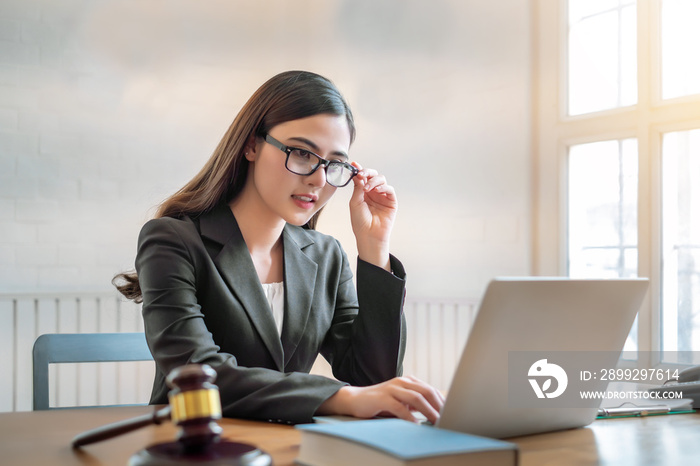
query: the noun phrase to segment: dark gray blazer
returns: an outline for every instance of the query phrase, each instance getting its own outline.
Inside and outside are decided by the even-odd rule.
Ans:
[[[145,224],[139,237],[136,266],[143,295],[143,314],[147,340],[156,363],[156,374],[151,399],[152,404],[167,403],[166,375],[174,368],[189,363],[206,363],[216,369],[224,416],[291,422],[309,422],[319,406],[345,383],[308,374],[319,352],[330,362],[335,378],[354,385],[370,385],[401,375],[405,340],[402,308],[405,291],[404,270],[399,261],[391,257],[393,274],[360,260],[357,266],[357,291],[344,250],[335,239],[312,230],[286,225],[283,233],[285,305],[283,329],[280,337],[246,245],[229,206],[224,203],[196,218],[158,218]]]

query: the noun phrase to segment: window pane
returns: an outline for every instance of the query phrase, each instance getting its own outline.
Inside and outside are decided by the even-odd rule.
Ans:
[[[638,269],[637,218],[638,164],[637,141],[633,139],[616,141],[606,141],[572,146],[569,151],[568,198],[568,276],[575,278],[609,278],[636,277]],[[637,320],[624,347],[625,351],[637,351]]]
[[[568,91],[569,115],[576,115],[635,104],[637,100],[636,9],[636,0],[569,0],[569,26],[568,75],[569,87]]]
[[[682,351],[687,352],[700,350],[700,129],[664,134],[662,150],[662,326],[662,348],[664,352]],[[678,362],[699,363],[683,360]],[[684,354],[689,357],[689,353],[681,353],[681,358]]]
[[[637,140],[630,139],[621,141],[607,141],[573,146],[569,149],[569,275],[573,277],[633,277],[637,275]]]
[[[700,42],[700,3],[696,0],[663,0],[661,10],[662,98],[666,99],[700,93],[700,56],[698,49]]]

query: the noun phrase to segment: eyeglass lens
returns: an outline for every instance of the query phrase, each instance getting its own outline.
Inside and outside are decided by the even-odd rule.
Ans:
[[[314,172],[321,163],[321,158],[310,152],[300,149],[292,149],[289,153],[286,165],[287,169],[296,174],[303,175],[308,175]],[[346,163],[338,161],[331,161],[326,168],[326,181],[330,184],[336,187],[341,187],[346,185],[354,176],[354,172]]]

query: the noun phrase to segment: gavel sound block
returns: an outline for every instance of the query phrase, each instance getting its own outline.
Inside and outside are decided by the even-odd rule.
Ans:
[[[169,406],[151,414],[104,426],[81,434],[75,437],[72,444],[75,449],[85,445],[117,436],[150,424],[160,424],[169,419],[181,428],[176,441],[152,445],[136,453],[129,461],[129,466],[178,465],[196,465],[217,466],[222,465],[263,466],[272,465],[272,460],[268,454],[249,444],[232,442],[220,438],[222,429],[215,420],[221,419],[221,405],[218,388],[213,382],[217,374],[210,366],[192,364],[175,369],[168,375],[167,382],[171,390],[169,394]]]

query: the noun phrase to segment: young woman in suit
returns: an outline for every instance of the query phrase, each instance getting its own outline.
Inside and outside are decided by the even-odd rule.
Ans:
[[[253,94],[231,125],[206,165],[188,184],[162,203],[154,219],[145,224],[139,236],[135,272],[114,277],[118,288],[127,297],[142,302],[146,336],[157,366],[151,404],[167,403],[166,375],[174,368],[189,363],[205,363],[215,368],[225,416],[298,423],[310,421],[314,415],[335,414],[369,417],[385,413],[412,421],[416,410],[435,422],[444,401],[439,392],[414,377],[401,377],[405,338],[402,308],[405,291],[405,274],[401,263],[389,253],[389,239],[397,209],[396,193],[381,174],[349,161],[349,149],[356,133],[351,110],[335,86],[327,79],[311,72],[291,71],[274,76]],[[356,289],[347,257],[337,240],[314,230],[319,213],[337,189],[348,184],[353,190],[350,206],[351,222],[358,249]],[[308,373],[319,353],[329,361],[337,380]]]

